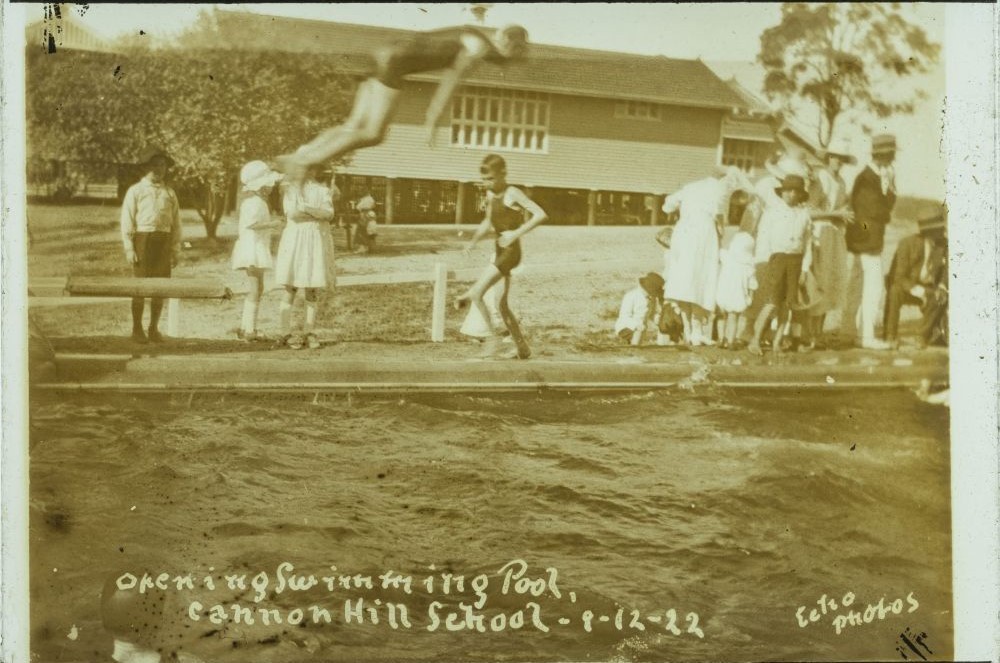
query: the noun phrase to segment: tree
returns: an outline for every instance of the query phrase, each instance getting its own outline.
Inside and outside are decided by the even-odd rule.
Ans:
[[[778,102],[783,113],[796,116],[816,117],[817,140],[822,148],[828,145],[838,121],[851,112],[869,112],[880,118],[913,111],[915,101],[927,95],[912,86],[912,75],[926,72],[938,59],[941,45],[931,42],[923,29],[909,20],[899,3],[784,3],[781,24],[763,31],[758,59],[767,70],[763,89],[770,100]]]
[[[353,84],[340,68],[338,59],[308,54],[278,54],[260,51],[210,50],[190,52],[163,49],[154,51],[140,49],[120,55],[64,51],[50,56],[39,54],[26,60],[26,102],[29,155],[34,158],[74,161],[97,168],[134,163],[145,146],[156,145],[168,151],[177,163],[173,173],[178,187],[194,189],[207,235],[213,238],[224,210],[225,187],[245,161],[282,154],[314,136],[322,128],[336,123],[348,110]]]

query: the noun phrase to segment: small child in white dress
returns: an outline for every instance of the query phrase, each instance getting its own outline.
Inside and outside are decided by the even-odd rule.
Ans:
[[[272,231],[281,224],[273,220],[266,200],[281,175],[273,171],[262,161],[251,161],[241,169],[242,199],[239,207],[238,236],[232,255],[232,269],[245,271],[249,280],[249,289],[245,299],[241,324],[237,333],[238,337],[247,341],[259,340],[263,338],[256,329],[260,300],[263,292],[265,272],[273,268],[273,262],[270,250]]]
[[[739,330],[741,319],[752,301],[753,291],[757,289],[754,260],[754,238],[745,224],[729,240],[728,246],[721,249],[716,302],[718,307],[726,316],[720,348],[725,349],[732,348]]]

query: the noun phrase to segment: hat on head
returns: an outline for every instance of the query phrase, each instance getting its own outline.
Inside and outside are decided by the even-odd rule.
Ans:
[[[824,150],[820,154],[821,159],[825,161],[831,156],[836,156],[843,162],[847,164],[856,164],[856,159],[849,151],[849,146],[846,141],[839,141],[835,143],[832,143]]]
[[[808,195],[806,191],[806,184],[805,179],[803,176],[796,174],[788,174],[783,178],[780,186],[775,189],[775,192],[780,196],[783,191],[790,190],[797,191],[804,195]]]
[[[240,173],[240,180],[245,191],[257,191],[266,186],[272,186],[281,179],[282,175],[272,170],[264,161],[256,160],[248,163],[243,166]]]
[[[654,272],[649,272],[638,280],[642,288],[655,296],[662,297],[665,282],[662,276]]]
[[[943,230],[947,227],[947,207],[943,205],[936,205],[925,210],[917,219],[920,234]]]
[[[881,134],[872,137],[872,154],[887,154],[897,152],[897,145],[895,136],[888,134]]]
[[[169,168],[175,164],[173,159],[162,149],[154,147],[149,147],[140,154],[139,164],[145,166],[149,164],[157,157],[163,157],[166,161]]]

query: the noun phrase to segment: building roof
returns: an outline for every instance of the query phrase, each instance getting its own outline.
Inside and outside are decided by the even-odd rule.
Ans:
[[[501,66],[484,63],[466,78],[466,83],[607,98],[630,99],[675,105],[723,109],[746,108],[746,101],[700,60],[687,60],[540,44],[532,44],[530,57],[524,61]],[[347,71],[360,72],[367,66],[369,53],[378,46],[412,36],[414,31],[316,20],[272,16],[227,10],[214,12],[218,30],[216,45],[225,48],[250,49],[272,49],[293,52],[326,53],[341,56]],[[437,78],[429,75],[412,77],[417,80]]]
[[[51,32],[52,42],[56,52],[60,50],[78,50],[110,53],[115,51],[108,41],[98,36],[79,21],[73,18],[71,14],[67,9],[63,9],[61,16],[56,19],[34,21],[25,27],[25,43],[28,48],[49,48],[49,37]]]

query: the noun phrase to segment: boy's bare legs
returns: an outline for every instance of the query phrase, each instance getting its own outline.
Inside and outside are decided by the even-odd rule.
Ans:
[[[485,322],[489,331],[490,335],[487,339],[483,354],[488,355],[494,354],[496,350],[497,336],[495,327],[489,310],[484,300],[484,295],[503,277],[495,265],[490,265],[473,285],[462,295],[457,299],[457,304],[461,305],[466,302],[470,302],[475,306]]]
[[[755,355],[759,356],[763,354],[760,344],[761,337],[775,310],[775,305],[771,304],[765,304],[758,315],[753,327],[753,337],[748,346],[748,351]],[[775,342],[781,339],[776,335]],[[780,328],[778,334],[781,334]]]
[[[380,144],[387,133],[389,123],[398,101],[399,91],[373,79],[361,83],[351,114],[343,124],[324,131],[312,141],[300,147],[292,154],[279,157],[277,165],[292,182],[300,181],[309,165],[337,158],[353,150]]]

